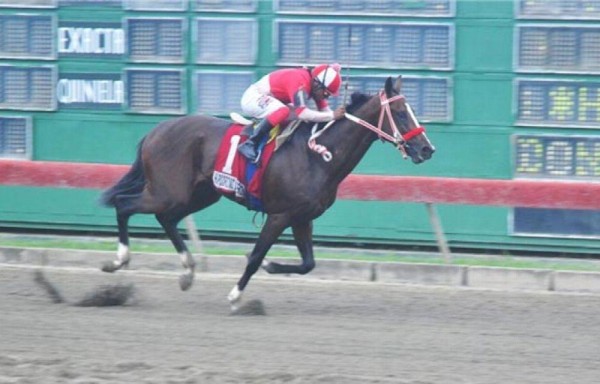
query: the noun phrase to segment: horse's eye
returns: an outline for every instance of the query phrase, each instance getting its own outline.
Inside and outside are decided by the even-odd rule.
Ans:
[[[406,111],[400,111],[399,113],[398,111],[398,116],[401,120],[406,121],[408,116]]]

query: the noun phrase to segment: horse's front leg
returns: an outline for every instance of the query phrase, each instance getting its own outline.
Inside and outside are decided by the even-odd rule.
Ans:
[[[279,214],[275,215],[269,215],[262,229],[258,239],[252,251],[248,257],[246,269],[236,285],[235,285],[227,297],[232,306],[232,309],[236,309],[236,304],[240,301],[244,290],[253,274],[258,270],[265,256],[271,247],[279,237],[284,230],[289,226],[289,218],[287,214]]]
[[[315,266],[312,238],[313,228],[312,221],[292,225],[292,230],[296,245],[300,253],[303,262],[299,265],[294,265],[282,264],[274,262],[267,262],[263,263],[263,267],[268,273],[277,274],[288,274],[292,273],[297,274],[306,274],[313,270]]]
[[[117,213],[118,233],[119,242],[117,252],[117,259],[112,262],[106,262],[102,267],[102,271],[107,272],[114,272],[128,265],[130,261],[129,242],[128,226],[128,222],[130,215],[121,214]]]

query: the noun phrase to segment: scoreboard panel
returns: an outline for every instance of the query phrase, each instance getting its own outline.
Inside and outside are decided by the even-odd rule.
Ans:
[[[52,15],[16,15],[0,14],[0,49],[0,57],[8,59],[29,59],[52,60],[56,59],[55,39],[53,38],[56,25],[56,18]]]
[[[131,62],[162,63],[184,63],[186,50],[185,39],[186,21],[182,18],[148,18],[136,17],[125,19],[126,40],[128,45],[127,50],[128,55],[127,59]]]
[[[0,158],[29,159],[31,153],[32,137],[32,126],[31,117],[27,116],[0,116]]]
[[[596,74],[600,73],[600,26],[596,25],[568,24],[554,24],[550,25],[540,24],[523,24],[518,26],[516,31],[518,44],[516,59],[516,70],[520,72],[536,72]]]
[[[208,110],[215,114],[227,115],[231,111],[239,110],[239,99],[230,98],[228,94],[242,95],[248,85],[256,81],[255,73],[251,71],[238,71],[225,73],[221,71],[199,70],[194,73],[194,96],[195,104],[194,109],[196,113],[204,113]],[[225,88],[229,92],[222,92]]]
[[[13,0],[0,0],[0,7],[5,7],[14,8],[16,5],[20,8],[55,8],[59,0],[23,0],[19,1]],[[64,2],[66,0],[60,0]]]
[[[450,17],[454,15],[455,9],[455,1],[451,0],[422,0],[418,1],[410,0],[389,0],[367,1],[343,0],[275,0],[275,9],[278,13],[301,14],[331,14],[342,15],[405,16]]]
[[[553,179],[579,179],[600,180],[600,136],[565,136],[543,135],[516,135],[514,139],[515,153],[515,160],[514,172],[516,177],[529,177]]]
[[[289,65],[317,64],[324,61],[338,61],[353,67],[422,68],[437,70],[449,70],[453,68],[454,48],[453,42],[454,28],[452,24],[442,23],[372,23],[356,22],[348,23],[331,20],[318,21],[277,20],[276,50],[278,54],[278,65]]]
[[[600,127],[600,82],[562,80],[556,79],[532,79],[518,78],[516,81],[517,125],[541,126],[567,128],[585,127],[594,128]]]
[[[600,19],[600,0],[519,0],[515,2],[517,18],[538,19],[553,19],[596,20]]]
[[[25,66],[21,65],[17,66],[13,65],[0,65],[0,109],[36,110],[41,111],[51,111],[56,110],[56,99],[54,91],[57,78],[56,66],[52,65]]]
[[[515,208],[512,233],[521,236],[530,236],[556,238],[573,238],[596,239],[600,238],[600,212],[587,210],[568,210],[525,208]]]
[[[185,73],[182,69],[166,68],[157,69],[137,68],[126,69],[125,81],[127,92],[127,106],[129,111],[143,113],[178,114],[184,114],[186,109],[184,105],[185,101],[184,86],[186,81],[185,77]]]
[[[256,20],[243,18],[194,18],[194,39],[195,63],[200,64],[222,64],[245,65],[255,65],[258,51],[258,24]]]
[[[145,11],[183,11],[187,10],[188,2],[187,0],[154,0],[150,1],[144,0],[124,0],[123,7],[128,10]]]

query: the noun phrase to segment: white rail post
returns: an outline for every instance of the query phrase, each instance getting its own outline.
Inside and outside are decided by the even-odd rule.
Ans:
[[[191,241],[193,249],[200,255],[200,260],[199,271],[206,271],[207,267],[207,261],[204,254],[202,244],[194,221],[191,215],[189,215],[184,218],[186,230],[188,237]]]
[[[435,208],[432,203],[425,203],[428,213],[432,227],[434,231],[438,247],[444,258],[446,264],[451,264],[451,254],[439,217]]]

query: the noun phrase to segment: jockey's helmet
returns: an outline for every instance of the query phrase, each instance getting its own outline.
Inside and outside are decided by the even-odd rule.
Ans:
[[[341,67],[338,63],[329,65],[327,64],[322,64],[317,66],[313,69],[311,73],[314,80],[321,86],[326,89],[330,94],[334,95],[338,95],[342,80],[340,75]]]

